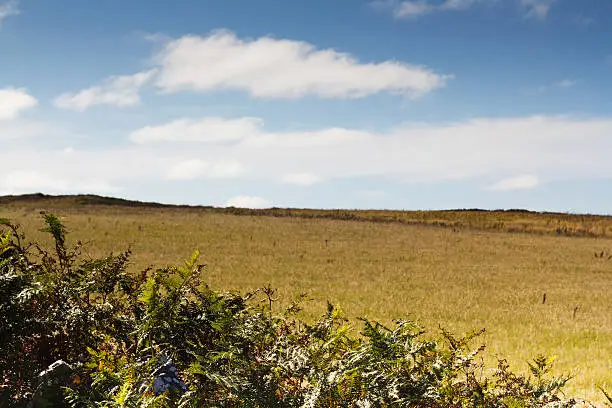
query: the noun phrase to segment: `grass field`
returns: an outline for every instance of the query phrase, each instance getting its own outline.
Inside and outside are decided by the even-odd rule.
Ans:
[[[91,241],[86,251],[93,256],[132,247],[134,271],[150,265],[174,264],[187,257],[197,248],[207,264],[206,279],[215,288],[244,291],[268,284],[279,289],[278,295],[287,302],[303,291],[314,300],[305,305],[306,316],[313,317],[323,312],[327,300],[341,305],[349,319],[361,316],[388,322],[395,318],[412,318],[434,332],[439,325],[457,332],[486,327],[487,331],[482,340],[487,346],[487,355],[507,356],[515,369],[523,370],[526,361],[538,353],[558,356],[557,371],[573,371],[577,375],[568,390],[575,396],[602,401],[596,385],[612,386],[612,288],[612,218],[578,215],[466,211],[430,212],[272,210],[255,212],[226,209],[148,206],[91,198],[59,198],[31,197],[27,199],[0,199],[0,215],[21,224],[31,239],[42,239],[40,210],[52,211],[60,215],[70,231],[71,240]]]

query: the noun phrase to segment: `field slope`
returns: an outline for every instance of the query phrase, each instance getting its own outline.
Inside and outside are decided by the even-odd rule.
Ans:
[[[453,211],[368,211],[288,209],[246,210],[227,208],[168,206],[93,196],[72,196],[60,197],[31,195],[0,198],[0,215],[21,224],[32,239],[42,239],[40,211],[51,211],[59,214],[71,232],[70,239],[90,242],[85,252],[94,256],[131,247],[134,251],[133,266],[135,271],[149,265],[161,265],[179,262],[197,248],[207,264],[206,279],[215,288],[244,291],[268,284],[279,289],[279,296],[288,301],[304,291],[314,299],[306,305],[305,314],[311,318],[321,313],[327,300],[341,305],[348,318],[363,316],[388,322],[395,318],[412,318],[434,331],[440,325],[455,331],[484,328],[488,354],[506,356],[517,370],[525,369],[525,361],[539,353],[557,356],[558,371],[573,371],[576,375],[569,390],[580,398],[601,399],[596,387],[600,384],[612,388],[612,304],[609,300],[612,284],[612,217],[506,211],[457,210]]]

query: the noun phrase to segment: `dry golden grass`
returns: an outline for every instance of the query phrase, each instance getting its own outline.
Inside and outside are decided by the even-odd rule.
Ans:
[[[288,301],[301,292],[307,292],[314,300],[306,305],[305,316],[313,317],[323,312],[327,300],[341,305],[348,317],[364,317],[389,322],[395,318],[412,318],[434,332],[439,325],[456,332],[484,328],[488,354],[508,357],[514,368],[521,370],[526,367],[525,361],[540,353],[558,356],[557,370],[577,374],[570,387],[571,394],[585,398],[601,400],[596,384],[612,386],[612,302],[608,301],[612,290],[612,260],[593,256],[602,252],[612,254],[612,241],[604,238],[502,233],[475,227],[462,229],[414,225],[287,217],[239,216],[203,209],[74,205],[74,201],[50,200],[0,204],[0,217],[7,217],[21,224],[31,239],[42,239],[40,209],[53,210],[63,218],[73,240],[91,241],[87,250],[93,257],[132,246],[134,270],[151,265],[174,264],[187,257],[197,247],[208,266],[205,280],[215,288],[245,291],[268,284],[279,289],[279,296]],[[518,214],[538,226],[546,225],[546,215]],[[582,221],[576,216],[567,216],[566,222],[577,225]],[[597,223],[612,225],[611,218],[599,217]],[[468,225],[469,214],[459,213]],[[429,219],[439,218],[440,214],[430,213]],[[544,292],[547,296],[546,304],[541,304]]]

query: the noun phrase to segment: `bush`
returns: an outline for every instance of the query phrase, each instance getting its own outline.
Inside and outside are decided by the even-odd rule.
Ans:
[[[54,240],[52,252],[35,243],[28,243],[18,227],[1,218],[0,251],[0,367],[0,406],[143,407],[508,407],[538,407],[560,400],[559,394],[570,377],[550,377],[550,360],[540,356],[530,364],[530,377],[513,374],[503,359],[488,377],[479,357],[484,347],[473,349],[469,345],[479,332],[458,338],[443,330],[436,340],[426,339],[422,328],[408,321],[399,321],[391,328],[364,319],[360,336],[350,336],[350,328],[339,309],[330,304],[320,320],[311,325],[297,318],[302,296],[281,313],[272,313],[273,290],[265,287],[244,295],[213,290],[200,280],[204,271],[195,252],[183,266],[145,270],[137,274],[128,273],[129,251],[99,259],[87,259],[80,254],[81,243],[70,249],[66,243],[66,229],[55,215],[45,215],[46,230]]]

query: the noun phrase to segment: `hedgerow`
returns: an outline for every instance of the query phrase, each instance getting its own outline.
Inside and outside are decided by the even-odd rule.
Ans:
[[[459,338],[442,329],[438,336],[426,335],[422,327],[401,319],[391,327],[363,319],[360,335],[355,336],[340,310],[330,304],[320,319],[313,324],[298,319],[302,296],[281,312],[273,312],[273,289],[263,288],[244,294],[212,290],[203,280],[206,268],[199,263],[197,251],[182,266],[147,269],[137,274],[129,271],[130,250],[93,260],[81,253],[82,244],[67,246],[66,229],[58,217],[47,213],[44,218],[53,249],[28,241],[17,225],[0,218],[0,408],[28,406],[109,407],[510,407],[572,406],[572,400],[563,402],[563,388],[570,378],[550,374],[551,360],[541,356],[533,359],[528,376],[513,373],[504,359],[491,369],[485,368],[481,357],[485,347],[472,347],[480,331]]]

